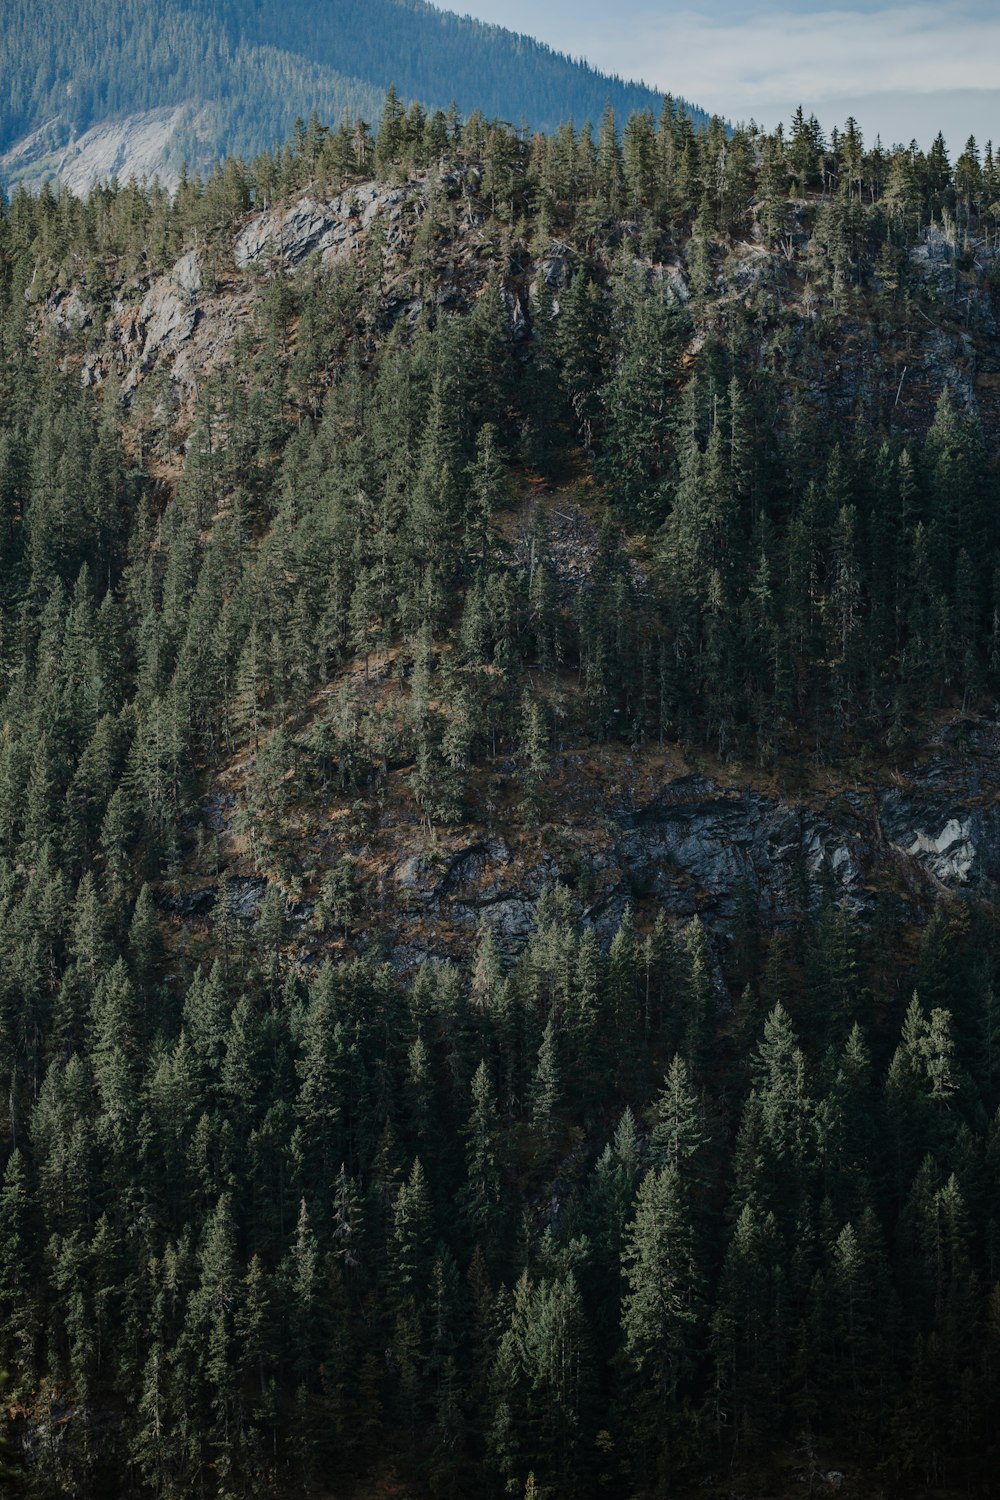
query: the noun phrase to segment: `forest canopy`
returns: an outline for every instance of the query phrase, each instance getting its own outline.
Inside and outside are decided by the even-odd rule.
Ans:
[[[351,1494],[391,1480],[413,1495],[657,1496],[837,1464],[887,1493],[989,1494],[998,1456],[1000,1076],[996,910],[988,894],[923,900],[888,883],[849,900],[829,862],[801,857],[787,910],[768,909],[749,869],[723,911],[679,920],[637,887],[603,920],[589,863],[545,885],[516,941],[483,922],[454,953],[400,952],[371,852],[387,823],[404,825],[418,867],[456,827],[550,842],[567,818],[558,778],[574,755],[608,778],[679,748],[695,763],[786,781],[803,761],[855,788],[919,756],[936,723],[993,722],[1000,660],[1000,531],[992,386],[958,382],[971,348],[996,354],[1000,174],[991,150],[867,146],[855,121],[828,136],[802,112],[780,133],[698,123],[680,103],[533,135],[487,117],[408,106],[392,91],[375,128],[302,121],[286,145],[184,180],[175,197],[142,183],[11,198],[0,214],[0,1346],[17,1481],[45,1496]],[[194,250],[202,319],[253,309],[233,348],[188,391],[151,353],[129,384],[113,360],[123,311]],[[413,192],[398,223],[375,212],[354,255],[238,268],[232,246],[248,218],[303,199],[323,204],[371,179]],[[550,492],[578,506],[582,541],[565,541]],[[57,319],[71,287],[85,313]],[[264,890],[248,914],[248,871]]]

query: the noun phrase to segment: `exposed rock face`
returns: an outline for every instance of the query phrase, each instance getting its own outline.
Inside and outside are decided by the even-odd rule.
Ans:
[[[802,808],[771,801],[751,791],[741,794],[726,793],[709,782],[691,786],[675,783],[665,790],[665,799],[624,820],[618,846],[626,880],[651,889],[663,905],[682,916],[713,908],[722,918],[732,913],[740,884],[747,883],[756,892],[764,911],[777,916],[792,909],[797,889],[827,863],[841,892],[853,908],[863,907],[857,830],[837,829],[826,819]]]
[[[255,300],[249,289],[205,293],[202,260],[197,250],[185,252],[167,274],[146,281],[140,301],[121,297],[113,303],[104,331],[104,344],[91,347],[84,356],[81,375],[84,385],[99,384],[112,372],[120,378],[123,397],[128,403],[144,377],[163,361],[168,365],[173,381],[187,394],[193,393],[211,370],[229,358],[233,345],[252,315]]]
[[[405,858],[393,873],[398,892],[397,904],[405,911],[451,922],[463,928],[489,927],[504,944],[515,944],[530,933],[535,905],[544,887],[559,879],[559,867],[551,858],[543,858],[536,867],[517,862],[503,837],[485,837],[457,848],[443,864],[415,855]]]
[[[745,880],[758,895],[762,910],[778,917],[790,911],[804,888],[825,871],[842,901],[862,915],[870,909],[877,888],[903,886],[919,909],[943,893],[956,895],[972,887],[1000,883],[1000,809],[994,804],[979,806],[969,799],[950,803],[917,784],[905,793],[894,790],[843,794],[825,808],[789,805],[754,792],[726,793],[708,783],[688,806],[660,802],[628,819],[619,845],[629,874],[648,884],[666,907],[685,914],[708,908],[723,919],[731,913],[737,888]]]
[[[66,153],[69,136],[67,122],[57,116],[22,138],[0,156],[0,178],[6,184],[12,181],[20,181],[30,188],[39,187],[50,175],[54,175]]]
[[[200,257],[197,250],[189,250],[180,258],[172,269],[170,277],[176,287],[187,296],[193,298],[197,297],[202,288],[202,273]]]
[[[188,341],[201,315],[197,303],[202,283],[200,260],[197,251],[189,251],[176,263],[167,276],[155,278],[139,307],[138,319],[144,331],[142,354],[148,360],[161,354],[175,352]]]
[[[176,349],[190,337],[197,320],[197,309],[184,297],[176,292],[169,284],[161,281],[151,288],[140,306],[139,317],[145,329],[143,353],[148,355]]]
[[[936,299],[944,304],[953,303],[960,290],[967,328],[995,336],[998,328],[996,308],[988,287],[959,283],[958,267],[967,248],[952,227],[950,233],[943,225],[933,224],[925,229],[921,241],[910,249],[910,261],[921,273]],[[981,242],[976,247],[976,255],[988,258],[996,251]]]
[[[236,877],[230,881],[229,898],[230,913],[235,919],[248,922],[255,920],[267,893],[268,884],[266,880],[249,877]]]
[[[940,899],[1000,890],[1000,736],[995,725],[956,724],[943,732],[935,761],[839,794],[781,795],[758,784],[735,788],[706,777],[665,775],[657,789],[639,751],[634,769],[642,792],[612,790],[600,766],[572,812],[553,798],[544,839],[536,842],[515,820],[506,843],[485,828],[454,830],[430,841],[403,811],[396,826],[379,827],[370,848],[346,850],[319,832],[311,842],[321,854],[361,856],[379,892],[379,925],[398,953],[467,953],[469,934],[484,925],[511,948],[526,938],[542,890],[560,880],[576,890],[586,920],[607,940],[627,906],[665,909],[680,924],[698,912],[722,936],[730,926],[742,884],[750,887],[763,914],[778,922],[815,896],[820,878],[863,920],[873,912],[880,889],[902,898],[920,921]],[[31,291],[43,319],[66,335],[81,335],[69,358],[83,346],[82,380],[89,385],[116,375],[126,402],[153,371],[170,374],[179,410],[176,457],[184,441],[185,403],[212,370],[231,360],[239,339],[252,325],[269,275],[294,271],[311,260],[332,265],[364,253],[374,228],[385,246],[380,326],[412,324],[429,310],[469,307],[482,292],[492,265],[484,251],[474,169],[423,175],[404,185],[361,184],[329,200],[314,191],[288,207],[257,212],[233,226],[228,243],[211,247],[211,262],[193,248],[161,275],[120,280],[110,307],[89,302],[86,289],[70,283]],[[980,411],[987,432],[1000,432],[1000,364],[981,330],[988,325],[985,301],[966,331],[919,327],[890,369],[897,421],[925,431],[944,385]],[[870,327],[846,319],[835,352],[818,352],[805,337],[805,314],[788,322],[789,357],[800,361],[818,410],[849,412],[876,402],[885,371]],[[530,338],[531,293],[547,287],[555,309],[574,271],[570,248],[552,239],[506,268],[502,291],[512,344]],[[557,599],[567,606],[587,584],[600,545],[597,524],[584,507],[561,503],[547,512],[548,550]],[[719,283],[723,297],[749,297],[762,290],[779,302],[793,296],[788,268],[759,244],[734,248]],[[952,250],[932,235],[913,257],[946,293],[954,281]],[[659,264],[637,256],[634,264],[647,278],[669,284],[680,301],[688,296],[683,263],[672,257]],[[266,887],[254,876],[233,874],[234,910],[252,922]],[[440,209],[443,232],[423,236],[420,269],[409,258],[420,216]],[[191,892],[176,910],[182,918],[210,915],[216,888]],[[526,518],[509,539],[513,559],[527,565],[534,533]],[[585,753],[561,757],[578,790]],[[647,585],[640,560],[632,559],[636,590]],[[301,925],[309,919],[304,906],[289,915]],[[228,826],[228,810],[219,805],[219,832]],[[697,330],[687,354],[699,349],[705,333]],[[303,935],[321,954],[326,938]]]
[[[172,140],[181,126],[197,127],[197,113],[190,104],[183,104],[136,113],[97,124],[75,139],[67,122],[57,118],[25,138],[0,157],[0,179],[20,182],[34,190],[53,177],[76,194],[85,195],[92,186],[115,177],[124,182],[133,177],[159,180],[168,191],[174,191],[180,179],[176,170],[168,164]]]
[[[966,884],[975,865],[977,853],[976,845],[973,841],[971,820],[950,818],[936,838],[918,830],[907,852],[914,857],[926,856],[926,862],[943,884]]]
[[[412,827],[390,830],[405,840],[378,891],[379,924],[397,966],[410,969],[428,957],[462,958],[474,933],[487,928],[508,951],[519,947],[532,931],[537,903],[545,890],[561,882],[577,892],[584,918],[605,945],[611,941],[626,908],[665,911],[680,926],[697,914],[724,945],[730,932],[741,887],[749,887],[763,918],[779,923],[818,898],[822,883],[864,923],[874,915],[880,890],[903,899],[915,921],[925,921],[938,901],[1000,891],[1000,799],[969,781],[963,789],[945,782],[941,765],[930,765],[900,786],[852,791],[823,800],[787,801],[748,786],[736,790],[704,776],[673,777],[640,807],[593,806],[574,831],[548,824],[544,841],[528,844],[493,833],[469,831],[444,844],[424,842]],[[230,914],[241,922],[254,923],[267,890],[267,881],[254,875],[229,875]],[[177,917],[198,922],[212,917],[219,889],[213,884],[164,903]],[[312,908],[302,905],[287,912],[301,933],[303,961],[319,962],[326,951],[323,938],[308,927]],[[366,947],[363,933],[354,946]]]
[[[164,361],[180,391],[190,396],[213,368],[227,361],[238,338],[250,320],[261,291],[248,278],[239,285],[209,286],[199,251],[189,249],[166,274],[142,281],[129,295],[124,291],[113,304],[103,330],[103,343],[92,346],[84,355],[81,377],[85,385],[100,384],[111,373],[117,374],[126,403],[145,376]],[[304,197],[289,210],[268,211],[252,217],[236,238],[232,254],[237,270],[293,269],[315,254],[329,264],[359,252],[376,218],[380,219],[387,249],[401,246],[404,238],[404,216],[408,203],[423,196],[424,183],[390,188],[372,182],[356,187],[327,203]],[[61,328],[85,328],[92,320],[76,290],[53,294],[46,315]],[[390,298],[390,316],[413,322],[420,314],[421,302],[411,296],[404,278],[397,298]],[[520,302],[511,299],[511,318],[526,337],[526,320]]]
[[[90,326],[92,321],[90,314],[78,289],[74,287],[64,294],[58,294],[50,301],[47,311],[52,324],[61,331],[68,332],[80,331]]]
[[[249,876],[232,876],[228,883],[228,905],[230,918],[252,924],[256,919],[268,889],[268,883],[265,879]],[[180,896],[168,896],[161,898],[163,908],[187,920],[204,920],[213,914],[221,887],[213,884],[189,891]]]
[[[404,184],[360,183],[329,199],[316,192],[303,194],[295,203],[254,213],[235,228],[228,247],[208,271],[197,251],[189,250],[167,274],[121,284],[110,309],[88,310],[85,293],[71,304],[71,287],[56,286],[43,313],[60,330],[79,332],[92,325],[102,331],[83,356],[82,380],[96,385],[114,373],[128,402],[140,381],[164,362],[178,390],[181,412],[206,375],[229,358],[263,294],[262,277],[293,272],[311,259],[333,266],[365,252],[376,226],[383,253],[381,325],[413,326],[430,306],[437,313],[468,308],[481,293],[490,269],[479,234],[484,218],[480,176],[473,166],[421,173]],[[889,385],[895,423],[925,432],[944,386],[980,415],[986,437],[1000,432],[1000,367],[985,329],[994,326],[986,287],[968,292],[976,304],[969,331],[945,330],[926,322],[911,337],[904,357],[887,361],[869,326],[845,317],[835,349],[818,350],[806,339],[807,310],[789,324],[783,356],[798,362],[816,410],[846,419],[861,406],[876,410]],[[574,264],[570,247],[553,238],[506,276],[502,288],[512,344],[523,352],[531,336],[531,297],[547,287],[555,316]],[[723,298],[746,298],[759,292],[795,304],[786,262],[757,243],[734,246],[717,278]],[[661,263],[636,255],[635,267],[647,280],[668,284],[680,303],[690,296],[683,261],[671,250]],[[912,253],[927,276],[955,280],[954,250],[932,235]],[[416,231],[425,214],[439,215],[447,232],[426,237],[421,254],[431,259],[417,272],[410,259]],[[684,357],[690,361],[702,346],[705,331],[696,329]]]
[[[592,809],[577,850],[561,845],[558,826],[546,840],[551,853],[530,855],[486,834],[452,847],[450,853],[409,853],[394,870],[395,905],[406,923],[417,917],[433,942],[451,930],[491,929],[504,946],[515,946],[529,933],[541,891],[559,880],[591,893],[583,900],[584,918],[606,942],[614,933],[625,907],[653,904],[683,923],[698,913],[721,937],[728,932],[742,885],[749,886],[763,915],[779,922],[818,897],[821,881],[864,922],[873,915],[880,889],[902,897],[917,921],[924,920],[939,900],[1000,889],[1000,800],[958,758],[941,757],[894,787],[873,787],[809,801],[784,800],[748,786],[737,790],[700,775],[669,779],[643,806]],[[581,863],[586,865],[587,880],[581,884]]]
[[[1000,809],[996,805],[972,806],[951,803],[939,797],[918,802],[889,792],[882,800],[882,821],[896,851],[912,860],[944,890],[954,892],[977,885],[1000,882]]]
[[[320,254],[328,262],[346,258],[357,249],[362,237],[378,215],[383,216],[388,245],[397,237],[403,204],[414,191],[413,187],[387,188],[374,181],[357,186],[326,204],[305,196],[289,209],[267,211],[254,217],[239,235],[234,248],[234,260],[239,269],[254,267],[266,269],[272,263],[282,264],[287,268],[297,266],[311,254]]]

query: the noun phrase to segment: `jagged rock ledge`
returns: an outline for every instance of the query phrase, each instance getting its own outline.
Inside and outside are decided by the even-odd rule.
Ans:
[[[744,887],[752,891],[762,916],[779,923],[818,898],[823,884],[864,923],[873,917],[881,891],[904,903],[915,923],[924,922],[939,901],[988,896],[1000,889],[1000,797],[970,785],[961,794],[938,784],[932,771],[906,785],[844,792],[823,802],[787,801],[751,787],[734,789],[702,775],[667,780],[654,797],[640,807],[609,809],[600,824],[577,829],[575,842],[557,825],[549,825],[541,845],[527,847],[493,833],[457,834],[434,845],[419,838],[391,868],[377,895],[385,950],[405,969],[428,956],[467,956],[470,936],[489,928],[504,948],[516,949],[530,933],[542,891],[563,882],[577,893],[583,918],[608,943],[627,908],[665,910],[679,926],[697,914],[724,943]],[[263,877],[230,875],[230,917],[246,926],[255,923],[268,886]],[[212,917],[219,887],[214,883],[162,901],[163,908],[182,921],[202,924]],[[289,910],[304,961],[317,961],[327,951],[324,938],[308,930],[312,909],[307,903]],[[352,946],[364,950],[363,936]]]

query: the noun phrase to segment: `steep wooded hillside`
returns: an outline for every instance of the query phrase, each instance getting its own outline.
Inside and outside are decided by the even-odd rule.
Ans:
[[[413,117],[389,99],[378,135],[312,126],[282,150],[180,187],[16,196],[0,217],[0,1201],[0,1343],[12,1463],[42,1496],[483,1496],[990,1495],[996,1464],[1000,1047],[996,897],[1000,886],[998,184],[992,153],[887,153],[800,117],[786,136],[695,129],[682,109],[527,139],[497,123]]]

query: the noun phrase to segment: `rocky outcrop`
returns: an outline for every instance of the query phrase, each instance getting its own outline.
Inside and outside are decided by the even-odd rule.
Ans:
[[[63,333],[76,333],[89,328],[92,324],[91,314],[79,290],[74,287],[65,292],[57,293],[49,302],[47,309],[48,320],[54,328]]]
[[[764,913],[780,919],[825,878],[839,899],[861,916],[870,911],[879,888],[905,889],[917,916],[939,897],[1000,885],[1000,804],[981,804],[974,794],[951,801],[916,781],[906,791],[878,789],[840,794],[825,806],[788,804],[753,791],[726,792],[710,783],[672,784],[655,804],[624,819],[619,845],[627,877],[652,890],[662,904],[682,915],[708,909],[723,920],[731,914],[742,882],[753,890]]]
[[[190,396],[213,369],[228,361],[238,339],[250,321],[261,293],[254,276],[243,275],[220,284],[207,276],[201,255],[191,248],[166,274],[146,279],[118,295],[102,325],[102,336],[83,355],[81,378],[86,385],[100,384],[112,374],[118,378],[126,404],[139,384],[155,368],[164,363],[183,396]],[[386,296],[386,321],[415,321],[422,309],[403,271],[407,225],[414,224],[427,184],[421,181],[395,187],[366,182],[327,202],[305,196],[289,208],[260,212],[245,223],[232,245],[233,262],[238,272],[292,271],[314,255],[329,264],[360,252],[374,223],[379,220],[393,279]],[[78,292],[59,290],[51,297],[47,317],[62,328],[86,329],[92,321]],[[507,293],[513,337],[527,338],[527,318],[517,294]],[[448,296],[457,301],[472,293],[451,286]]]
[[[516,858],[502,837],[486,837],[460,846],[442,861],[414,854],[402,860],[393,874],[397,908],[416,916],[457,925],[461,929],[489,927],[505,945],[515,944],[526,937],[531,929],[536,902],[545,887],[558,881],[561,873],[557,861],[547,857],[529,865]]]
[[[972,824],[970,819],[949,818],[940,833],[934,836],[918,830],[906,852],[912,856],[921,857],[944,886],[967,884],[977,863],[977,848],[972,836]]]
[[[201,291],[203,282],[201,260],[198,250],[192,249],[181,256],[170,273],[170,279],[183,295],[195,299]]]
[[[147,357],[179,348],[190,336],[194,329],[199,311],[189,300],[172,288],[170,284],[161,281],[152,288],[140,304],[139,319],[144,332],[143,353]]]
[[[81,377],[85,385],[99,384],[112,373],[120,380],[123,399],[128,403],[141,382],[160,363],[166,364],[176,385],[186,394],[193,393],[211,370],[229,358],[234,344],[252,316],[255,299],[250,289],[203,291],[205,280],[202,258],[196,250],[185,252],[167,274],[145,281],[139,301],[122,297],[114,302],[104,326],[104,340],[88,349],[83,358]]]
[[[915,923],[922,923],[940,901],[1000,894],[1000,798],[971,775],[960,787],[950,777],[960,766],[942,758],[894,785],[851,790],[823,798],[785,799],[749,785],[736,788],[702,775],[671,777],[639,806],[575,805],[572,824],[547,823],[542,841],[524,837],[516,825],[506,837],[480,829],[429,840],[410,825],[385,829],[399,851],[369,895],[394,965],[409,970],[429,957],[465,959],[474,933],[489,929],[504,949],[515,950],[530,936],[540,896],[559,882],[575,893],[584,920],[607,945],[629,905],[647,918],[662,910],[680,927],[697,914],[723,947],[729,936],[742,889],[749,889],[763,920],[779,924],[818,900],[824,887],[864,923],[873,918],[881,891],[903,901]],[[226,887],[231,918],[252,928],[269,887],[266,878],[233,872]],[[170,914],[197,927],[214,919],[221,887],[211,883],[162,900]],[[313,908],[306,904],[287,907],[302,963],[315,964],[331,953],[328,936],[312,923]],[[371,935],[355,932],[346,951],[366,951]],[[378,865],[381,851],[373,845],[364,851]],[[234,807],[226,805],[219,826],[223,831]]]
[[[289,208],[266,211],[254,217],[239,234],[234,247],[235,265],[242,270],[249,268],[266,269],[280,265],[287,269],[298,265],[311,255],[318,254],[327,262],[345,259],[357,251],[364,235],[377,217],[381,217],[388,247],[398,240],[404,203],[421,189],[419,184],[390,188],[373,181],[359,185],[328,203],[306,196]]]
[[[748,886],[763,917],[779,923],[827,889],[863,921],[873,917],[880,891],[904,900],[916,922],[924,921],[939,900],[1000,893],[1000,801],[987,765],[945,754],[890,786],[872,785],[827,796],[787,800],[751,786],[735,788],[705,776],[673,777],[638,806],[592,807],[574,839],[556,824],[546,828],[545,853],[488,834],[454,844],[449,851],[410,851],[392,872],[393,903],[405,927],[418,919],[428,939],[488,927],[505,946],[515,946],[530,932],[536,903],[545,888],[562,881],[578,892],[584,917],[606,942],[614,932],[626,906],[664,910],[680,924],[697,914],[722,938],[729,931],[742,888]]]
[[[228,912],[231,919],[250,924],[255,922],[268,889],[268,881],[258,876],[229,876],[226,888]],[[188,921],[201,921],[214,916],[221,888],[217,883],[191,889],[180,895],[165,895],[160,899],[163,909]]]
[[[380,330],[471,306],[496,262],[484,251],[482,181],[476,167],[466,165],[449,170],[420,170],[406,183],[363,182],[329,198],[315,187],[290,204],[265,208],[234,224],[228,244],[213,245],[211,273],[197,251],[190,248],[167,274],[119,283],[110,306],[88,308],[86,289],[57,284],[46,302],[35,287],[31,293],[52,325],[68,333],[95,331],[82,359],[82,380],[95,385],[114,375],[127,403],[144,376],[165,365],[179,393],[178,428],[183,428],[193,393],[214,368],[229,361],[272,275],[291,275],[310,262],[332,265],[366,254],[376,225],[383,251]],[[967,329],[924,319],[907,337],[906,350],[880,348],[871,323],[847,311],[820,344],[807,333],[817,306],[801,301],[788,262],[760,242],[735,245],[719,270],[716,287],[721,301],[765,295],[793,312],[773,349],[766,331],[758,354],[762,363],[776,354],[795,363],[807,402],[833,419],[846,421],[859,409],[887,412],[899,428],[927,431],[942,389],[947,386],[963,405],[978,409],[987,437],[1000,433],[1000,375],[986,278],[963,277],[970,310]],[[577,260],[573,247],[552,237],[507,265],[502,286],[511,344],[526,359],[531,337],[532,298],[546,288],[555,315]],[[933,232],[914,251],[915,263],[950,306],[955,298],[955,250]],[[684,259],[677,246],[668,246],[658,260],[633,253],[636,274],[670,287],[679,303],[689,299]],[[429,214],[441,231],[422,235],[420,268],[410,258],[416,235]],[[695,313],[695,331],[683,358],[689,365],[707,337]],[[598,254],[622,253],[608,242]]]
[[[835,823],[809,809],[772,800],[752,790],[735,793],[696,777],[671,783],[651,806],[622,817],[617,846],[627,884],[650,890],[661,904],[683,917],[710,910],[723,919],[732,914],[741,885],[748,884],[758,898],[762,911],[774,917],[791,910],[801,889],[827,866],[843,898],[856,910],[864,906],[859,828]]]

